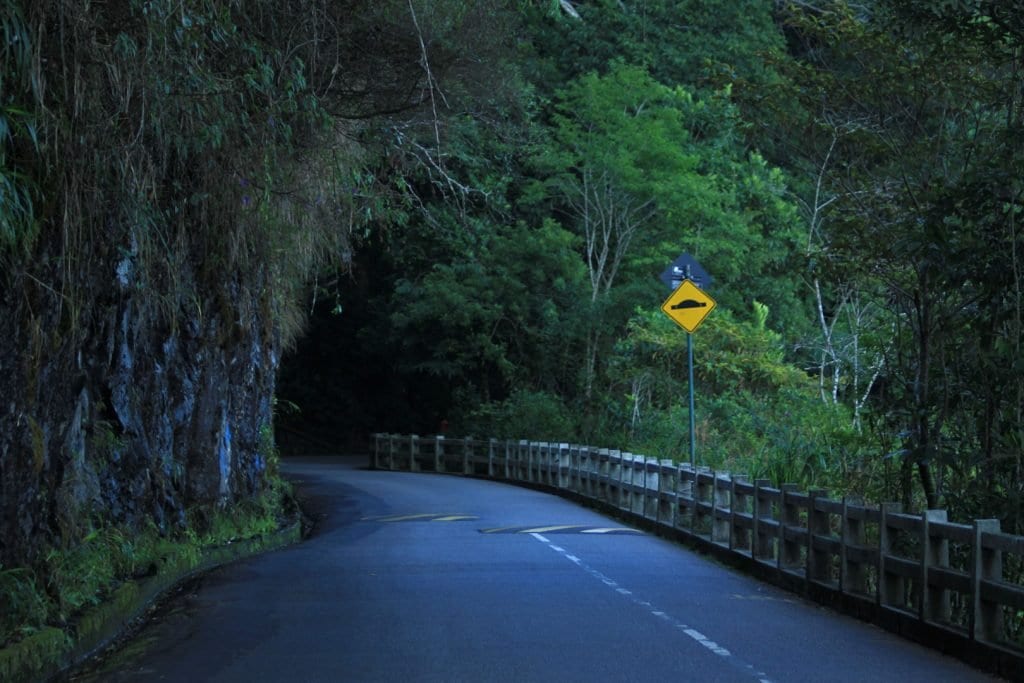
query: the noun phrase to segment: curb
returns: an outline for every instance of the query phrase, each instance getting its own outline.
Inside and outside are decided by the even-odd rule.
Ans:
[[[181,583],[200,574],[229,563],[297,543],[302,537],[302,523],[298,520],[271,535],[257,537],[222,546],[206,549],[195,555],[182,553],[165,558],[153,576],[123,582],[104,602],[85,611],[66,629],[48,627],[14,644],[0,650],[0,682],[27,683],[52,679],[97,653],[112,642],[155,601]]]

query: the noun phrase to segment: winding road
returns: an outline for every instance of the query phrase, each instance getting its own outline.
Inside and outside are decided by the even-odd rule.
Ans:
[[[305,543],[224,567],[191,584],[120,652],[75,681],[245,681],[357,682],[686,681],[716,682],[879,681],[963,682],[996,680],[955,660],[757,582],[690,551],[552,495],[500,483],[449,476],[365,470],[365,457],[291,459],[283,463],[319,524]]]

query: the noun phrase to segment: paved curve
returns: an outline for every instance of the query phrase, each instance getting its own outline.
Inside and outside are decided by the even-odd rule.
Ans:
[[[365,471],[362,458],[288,460],[284,465],[322,519],[307,542],[218,570],[193,585],[103,669],[75,677],[77,681],[499,681],[694,681],[709,682],[886,681],[959,682],[995,680],[952,659],[739,575],[687,550],[653,536],[625,531],[616,521],[553,496],[498,483],[435,475]]]

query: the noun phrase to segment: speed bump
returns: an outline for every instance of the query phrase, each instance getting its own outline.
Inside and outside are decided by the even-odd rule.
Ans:
[[[443,522],[468,521],[478,519],[476,515],[441,513],[416,513],[414,514],[403,514],[363,517],[361,521],[369,521],[385,523],[400,522],[422,521]]]
[[[482,534],[573,534],[634,535],[640,535],[644,533],[636,529],[621,527],[601,527],[590,525],[547,525],[543,526],[524,526],[491,528],[479,529]]]

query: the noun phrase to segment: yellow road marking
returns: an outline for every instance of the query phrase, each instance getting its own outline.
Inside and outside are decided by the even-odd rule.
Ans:
[[[397,522],[421,519],[434,518],[440,516],[438,513],[422,513],[418,514],[390,515],[384,516],[364,518],[364,521]]]
[[[490,534],[500,534],[504,533],[519,534],[570,533],[597,534],[634,534],[643,535],[642,531],[630,528],[610,527],[594,527],[576,524],[577,525],[554,525],[530,527],[520,526],[500,527],[479,529],[479,533]]]

